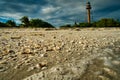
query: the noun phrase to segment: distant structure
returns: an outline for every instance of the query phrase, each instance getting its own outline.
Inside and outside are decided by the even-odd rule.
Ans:
[[[88,23],[91,23],[91,13],[90,9],[91,11],[91,6],[90,2],[87,2],[86,7],[87,11],[87,15]]]

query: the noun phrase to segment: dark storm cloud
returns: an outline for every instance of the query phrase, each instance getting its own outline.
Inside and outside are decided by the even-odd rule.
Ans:
[[[34,10],[33,9],[36,8],[37,8],[46,4],[48,3],[46,2],[43,0],[44,1],[36,0],[10,0],[12,1],[8,0],[2,0],[0,4],[0,8],[1,12],[22,12],[20,13],[24,12],[22,13],[27,12],[32,12],[32,10],[33,10],[34,13]]]
[[[37,5],[43,5],[47,3],[47,1],[43,0],[1,0],[1,3],[4,3],[8,5],[13,4],[17,4],[15,5],[19,4],[30,5],[36,4]]]
[[[40,18],[49,22],[55,25],[61,25],[70,23],[74,23],[75,21],[79,22],[83,21],[82,22],[86,21],[86,4],[87,0],[86,1],[80,0],[0,0],[0,18],[6,17],[11,19],[12,18],[16,20],[17,20],[23,16],[27,15],[28,16],[31,18]],[[118,14],[119,16],[120,8],[120,0],[89,0],[91,2],[92,6],[92,11],[91,9],[92,16],[94,20],[97,20],[104,17],[108,17],[117,18]]]
[[[119,19],[120,5],[120,0],[102,0],[98,1],[93,1],[92,4],[93,4],[92,7],[93,5],[92,13],[94,17],[92,17],[96,20],[98,20],[102,18],[115,18]]]

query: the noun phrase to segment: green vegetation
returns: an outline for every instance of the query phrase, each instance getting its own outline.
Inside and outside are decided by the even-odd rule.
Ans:
[[[97,27],[95,28],[100,27],[120,27],[120,23],[119,20],[117,20],[110,18],[105,18],[100,20],[96,22],[95,22],[88,24],[90,23],[84,23],[86,22],[82,23],[78,23],[77,25],[76,21],[74,25],[72,25],[68,24],[63,26],[60,26],[60,28],[80,28],[93,27]]]
[[[22,23],[21,26],[22,27],[36,27],[40,28],[38,27],[45,28],[53,28],[55,27],[51,25],[51,24],[40,19],[34,19],[28,20],[30,19],[26,16],[25,16],[20,19]]]
[[[102,19],[97,22],[92,24],[95,25],[97,26],[95,27],[120,27],[120,22],[118,20],[110,19]]]
[[[8,27],[7,24],[0,22],[0,27]]]
[[[21,26],[24,27],[29,27],[30,24],[29,19],[27,16],[23,16],[20,20],[22,22]]]
[[[9,20],[5,23],[0,22],[0,27],[6,28],[7,26],[7,28],[10,27],[8,28],[15,27],[19,27],[28,28],[32,27],[33,29],[33,27],[40,28],[54,28],[54,26],[49,23],[37,18],[33,19],[29,19],[27,16],[23,16],[20,20],[21,22],[22,23],[18,25],[14,22],[16,21],[10,20]],[[104,18],[100,20],[95,22],[90,23],[90,24],[85,22],[81,23],[76,23],[76,21],[74,25],[66,24],[68,25],[65,25],[59,27],[64,29],[71,28],[80,28],[93,27],[97,28],[102,27],[120,27],[120,21],[118,20],[117,20],[110,18]]]
[[[30,21],[30,25],[31,27],[35,27],[48,28],[54,28],[50,23],[46,22],[42,21],[44,20],[38,19],[31,19]]]
[[[16,27],[16,23],[14,21],[10,20],[9,19],[6,23],[7,26],[10,27]]]
[[[0,22],[0,27],[4,28],[8,27],[6,28],[17,27],[28,28],[32,27],[43,28],[54,28],[54,26],[49,23],[44,21],[40,19],[30,19],[26,16],[23,16],[20,20],[21,22],[22,23],[17,26],[15,22],[11,20],[9,20],[5,23]]]
[[[65,29],[63,28],[67,29],[65,28],[70,28],[74,27],[69,24],[66,25],[60,26],[60,28]]]

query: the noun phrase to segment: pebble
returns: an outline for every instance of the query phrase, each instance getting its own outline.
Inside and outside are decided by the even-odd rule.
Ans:
[[[75,40],[71,40],[70,43],[75,43]]]
[[[40,67],[47,67],[48,64],[47,61],[44,61],[40,63]]]
[[[113,63],[112,64],[116,65],[120,65],[120,61],[116,60],[115,60],[111,62]]]
[[[22,54],[32,54],[31,49],[27,48],[23,50]]]
[[[116,76],[118,74],[113,70],[108,68],[104,68],[102,69],[108,73],[108,74],[112,76]]]
[[[106,48],[105,50],[104,48],[104,53],[106,53],[112,55],[113,55],[113,50],[108,48]]]
[[[49,56],[45,53],[46,54],[40,54],[41,57],[45,57]]]
[[[46,70],[48,68],[46,67],[42,67],[41,70]]]
[[[45,46],[43,49],[44,52],[47,52],[47,48]]]
[[[81,53],[78,53],[78,55],[81,55]]]
[[[76,28],[75,31],[82,31],[78,28]]]
[[[0,66],[0,72],[2,72],[6,71],[6,68],[2,66]]]
[[[58,46],[56,46],[56,50],[60,50],[61,48]]]
[[[37,69],[41,68],[40,64],[36,64],[35,66]]]
[[[21,39],[21,36],[12,36],[11,39]]]
[[[29,72],[35,69],[37,67],[33,66],[30,66],[32,67],[29,67],[27,71]]]
[[[4,57],[0,56],[0,60],[4,59],[2,58]]]
[[[55,73],[61,71],[63,71],[63,68],[59,66],[55,66],[57,67],[54,67],[50,69],[50,73],[54,73],[55,71]]]
[[[101,75],[97,76],[102,80],[112,80],[107,77]]]
[[[71,52],[71,48],[70,48],[65,51],[67,52]]]

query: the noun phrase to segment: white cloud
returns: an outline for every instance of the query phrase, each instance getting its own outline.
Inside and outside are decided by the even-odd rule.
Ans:
[[[10,18],[11,17],[1,16],[0,17],[2,19],[9,20]]]
[[[21,13],[5,13],[0,15],[1,17],[0,18],[7,20],[13,20],[18,24],[20,24],[21,23],[19,19],[23,16]]]
[[[20,13],[3,13],[5,14],[1,14],[1,16],[4,16],[13,18],[17,19],[21,18],[22,14]]]
[[[47,6],[43,7],[41,11],[42,11],[43,14],[49,14],[56,11],[60,9],[60,7]]]

